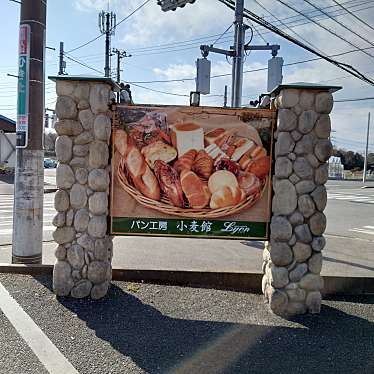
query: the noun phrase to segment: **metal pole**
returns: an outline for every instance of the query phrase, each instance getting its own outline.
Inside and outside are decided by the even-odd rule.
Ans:
[[[227,107],[227,85],[225,85],[224,90],[224,105],[222,106]]]
[[[240,107],[241,105],[243,75],[244,42],[245,38],[245,27],[243,22],[244,0],[236,0],[235,13],[235,24],[234,47],[234,53],[232,71],[232,92],[231,107]]]
[[[105,15],[106,19],[105,30],[106,37],[105,44],[105,77],[110,77],[110,34],[111,30],[110,23],[110,14],[108,11]]]
[[[370,111],[368,114],[367,135],[366,142],[365,156],[364,161],[363,179],[363,183],[367,182],[366,181],[367,164],[368,152],[369,137],[370,127]]]
[[[64,50],[64,42],[60,42],[60,46],[59,59],[59,70],[58,75],[63,75],[64,73],[64,66],[63,62]]]
[[[117,56],[117,83],[120,83],[120,61],[121,59],[120,52],[117,48],[116,52]]]
[[[19,65],[18,97],[17,110],[17,140],[15,184],[14,191],[12,263],[41,263],[42,257],[44,170],[43,163],[44,91],[44,73],[46,16],[47,0],[36,0],[32,1],[22,0],[20,22]]]

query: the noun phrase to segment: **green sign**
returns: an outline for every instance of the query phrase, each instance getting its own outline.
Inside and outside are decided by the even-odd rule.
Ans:
[[[27,147],[28,135],[28,112],[29,90],[29,77],[30,55],[30,26],[25,24],[20,25],[19,42],[19,54],[18,93],[17,114],[16,137],[16,144],[17,148],[23,148]]]

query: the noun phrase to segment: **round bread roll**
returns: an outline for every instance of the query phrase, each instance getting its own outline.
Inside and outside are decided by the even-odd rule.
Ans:
[[[230,188],[235,189],[238,187],[238,183],[236,178],[234,174],[232,172],[225,170],[220,170],[218,171],[217,171],[211,175],[208,181],[208,186],[211,193],[214,193],[224,187],[232,187]]]
[[[233,187],[225,186],[212,194],[210,202],[210,208],[215,209],[227,207],[236,205],[246,197],[245,192],[238,187]]]
[[[261,185],[259,180],[255,174],[248,172],[246,173],[242,173],[242,174],[238,176],[238,182],[240,187],[246,194],[248,196],[253,194],[260,190]]]

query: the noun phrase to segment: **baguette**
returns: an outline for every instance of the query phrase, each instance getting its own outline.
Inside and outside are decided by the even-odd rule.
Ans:
[[[202,181],[193,171],[183,170],[181,174],[181,181],[182,189],[188,201],[191,208],[200,209],[205,207],[209,204],[210,198],[210,193],[207,184]]]

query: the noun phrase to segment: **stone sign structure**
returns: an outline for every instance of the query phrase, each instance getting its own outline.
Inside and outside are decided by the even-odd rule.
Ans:
[[[58,245],[55,252],[57,260],[53,274],[53,286],[56,294],[62,296],[70,295],[77,298],[89,296],[95,299],[103,297],[107,292],[111,279],[112,239],[107,234],[108,197],[109,193],[109,149],[111,130],[111,115],[109,105],[113,83],[110,79],[102,78],[98,79],[64,76],[50,78],[56,81],[56,91],[58,96],[56,104],[56,114],[58,118],[55,128],[58,135],[55,145],[57,158],[59,162],[56,173],[56,183],[58,190],[55,196],[55,208],[57,213],[52,222],[56,228],[53,237]]]
[[[270,242],[265,244],[262,289],[273,313],[287,316],[307,312],[316,313],[320,311],[323,280],[320,274],[322,265],[322,250],[325,245],[324,233],[327,219],[323,213],[327,200],[325,185],[328,177],[328,160],[332,152],[332,146],[329,139],[331,126],[329,114],[333,106],[332,92],[340,88],[314,85],[297,84],[278,87],[272,94],[272,104],[278,112],[275,138],[272,217],[270,227]],[[59,161],[56,179],[58,190],[55,197],[56,216],[53,220],[56,230],[53,236],[58,245],[55,253],[57,260],[54,268],[53,281],[54,290],[57,295],[79,298],[90,296],[95,299],[103,297],[107,291],[111,280],[112,240],[107,234],[110,157],[111,114],[109,104],[114,83],[108,78],[89,78],[61,76],[50,78],[56,81],[57,100],[56,113],[59,120],[55,127],[58,134],[56,141],[56,154]]]
[[[273,214],[270,227],[270,242],[266,243],[263,255],[263,272],[262,289],[272,311],[277,314],[286,315],[302,314],[306,312],[319,313],[321,305],[321,290],[323,286],[323,280],[320,274],[322,266],[322,250],[325,245],[324,233],[326,226],[326,218],[323,213],[327,202],[327,193],[324,185],[328,178],[328,160],[332,152],[332,145],[329,139],[331,130],[330,115],[333,105],[332,92],[341,88],[312,85],[295,84],[278,87],[273,93],[273,102],[278,112],[275,149],[275,160],[273,182],[273,199],[272,210]]]

